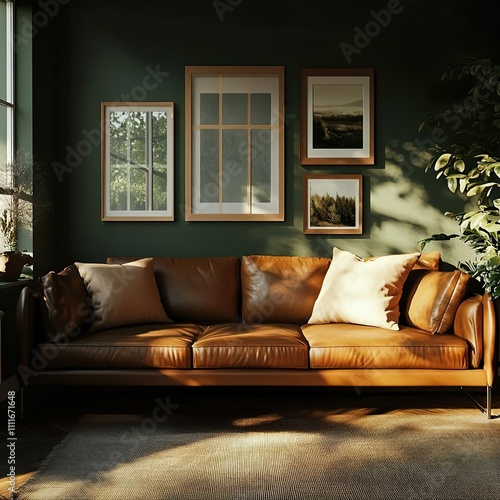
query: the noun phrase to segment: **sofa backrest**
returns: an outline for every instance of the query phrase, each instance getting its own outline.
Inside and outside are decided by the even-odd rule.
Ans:
[[[318,257],[255,255],[242,256],[241,269],[242,301],[242,321],[248,323],[280,323],[305,324],[310,318],[315,301],[319,293],[331,259]]]
[[[235,322],[239,319],[240,301],[240,260],[236,257],[198,257],[194,258],[182,257],[156,257],[154,267],[155,276],[162,303],[169,318],[178,323],[186,322],[204,324],[209,324]],[[122,263],[136,259],[128,257],[109,257],[107,263]]]
[[[324,257],[300,256],[247,255],[240,257],[156,257],[154,267],[156,280],[162,303],[168,316],[175,322],[210,324],[242,321],[246,323],[279,323],[306,324],[310,317],[332,259]],[[399,306],[400,312],[399,324],[418,328],[429,333],[445,333],[451,329],[456,310],[463,299],[467,288],[468,275],[459,271],[440,271],[440,253],[435,252],[422,254],[405,282]],[[141,257],[114,257],[106,259],[108,263],[124,263]]]

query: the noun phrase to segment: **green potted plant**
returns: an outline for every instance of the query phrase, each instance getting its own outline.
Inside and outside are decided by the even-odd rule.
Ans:
[[[22,273],[24,266],[31,266],[34,258],[29,254],[18,250],[18,232],[21,227],[31,228],[33,219],[33,186],[32,177],[34,163],[28,154],[18,152],[12,162],[7,162],[0,165],[0,182],[2,198],[0,204],[0,234],[2,235],[3,251],[0,255],[0,281],[16,281]]]
[[[431,149],[431,157],[425,171],[433,170],[437,178],[445,179],[448,189],[453,193],[464,196],[468,201],[464,210],[459,212],[448,212],[444,214],[458,222],[459,234],[435,234],[421,241],[421,250],[431,241],[447,240],[458,238],[470,246],[474,252],[476,258],[472,261],[458,263],[458,267],[475,278],[494,299],[500,299],[500,66],[487,59],[469,59],[460,62],[444,73],[443,78],[463,83],[468,82],[470,86],[465,97],[444,112],[426,118],[420,127],[420,131],[427,131],[432,128],[439,128],[450,140],[448,145],[439,144]]]

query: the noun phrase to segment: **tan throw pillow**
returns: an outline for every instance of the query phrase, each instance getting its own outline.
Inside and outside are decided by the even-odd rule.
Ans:
[[[332,261],[324,279],[322,287],[314,305],[308,324],[333,323],[349,323],[373,326],[394,330],[399,330],[399,302],[405,280],[419,257],[419,253],[383,256],[376,259],[366,261],[349,252],[334,247]]]
[[[171,322],[162,306],[154,274],[154,261],[151,257],[124,264],[75,263],[85,283],[88,292],[91,298],[94,315],[90,329],[92,331],[138,323]]]

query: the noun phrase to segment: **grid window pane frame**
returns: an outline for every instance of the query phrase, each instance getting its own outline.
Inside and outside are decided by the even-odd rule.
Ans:
[[[15,149],[14,144],[14,69],[14,2],[2,0],[0,3],[0,73],[1,77],[0,84],[0,163],[7,164],[13,162]],[[2,185],[5,179],[1,179]]]
[[[185,70],[186,94],[186,221],[284,221],[284,68],[280,66],[187,66]]]

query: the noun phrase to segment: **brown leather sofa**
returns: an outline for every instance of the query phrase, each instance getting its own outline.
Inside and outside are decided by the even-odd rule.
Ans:
[[[89,321],[88,292],[75,264],[58,273],[50,273],[40,280],[41,289],[23,288],[17,310],[20,374],[25,385],[222,386],[460,387],[486,388],[486,408],[481,408],[491,419],[491,393],[496,371],[496,317],[490,294],[471,293],[467,275],[458,271],[441,271],[439,253],[422,254],[405,281],[399,303],[399,330],[345,323],[307,324],[331,262],[329,258],[289,256],[251,255],[240,257],[154,258],[154,277],[161,302],[169,321],[132,324],[90,331],[86,327]],[[108,258],[107,265],[126,264],[135,258]]]

